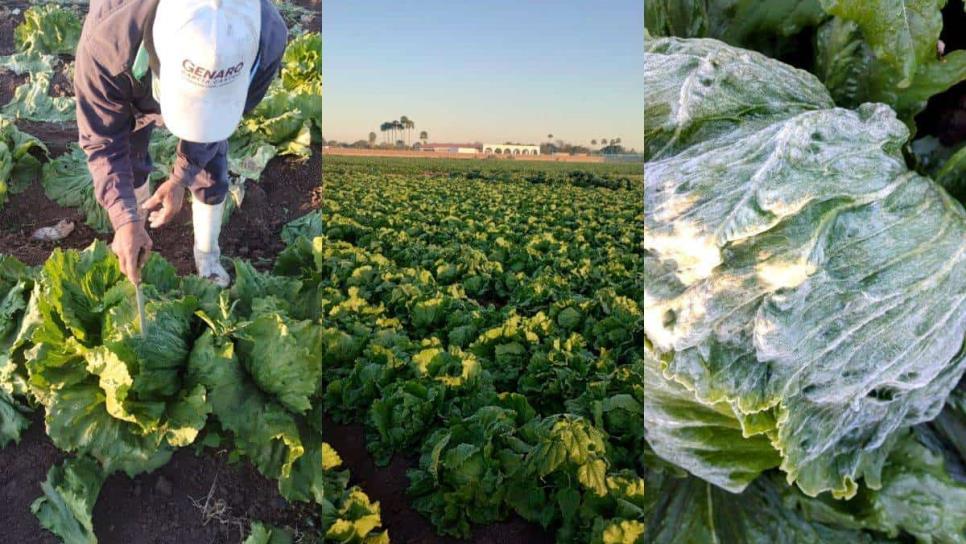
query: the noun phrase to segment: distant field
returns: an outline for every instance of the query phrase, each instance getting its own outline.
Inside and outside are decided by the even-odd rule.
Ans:
[[[448,153],[427,151],[394,150],[374,149],[336,148],[324,147],[324,155],[345,156],[391,157],[410,158],[454,159],[465,160],[519,161],[566,162],[575,163],[605,163],[605,158],[601,156],[577,155],[538,155],[534,156],[514,155],[510,158],[506,156],[493,155]]]

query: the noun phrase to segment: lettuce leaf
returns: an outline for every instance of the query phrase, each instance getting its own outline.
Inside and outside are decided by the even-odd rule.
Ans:
[[[14,92],[14,96],[8,104],[0,108],[0,113],[14,118],[40,122],[63,123],[74,121],[75,117],[75,98],[67,96],[50,96],[49,91],[51,86],[52,72],[33,72],[28,82],[17,87]]]
[[[785,505],[781,484],[765,478],[754,483],[739,496],[735,496],[697,478],[675,478],[662,473],[654,473],[647,479],[647,486],[658,499],[652,510],[644,541],[659,544],[687,544],[707,542],[724,542],[738,544],[765,544],[777,542],[788,542],[818,544],[831,544],[840,542],[870,543],[883,541],[858,529],[848,529],[809,520],[800,512]]]
[[[22,52],[37,52],[54,55],[63,54],[73,54],[79,42],[82,28],[81,21],[73,11],[54,5],[32,7],[24,11],[24,21],[14,29],[14,36],[17,49]]]
[[[62,464],[52,467],[48,472],[46,481],[40,484],[44,495],[33,502],[30,509],[36,515],[42,526],[56,535],[66,544],[97,544],[97,539],[94,534],[92,517],[94,505],[106,475],[94,460],[84,457],[66,459]]]
[[[966,51],[959,50],[940,56],[936,49],[943,26],[942,10],[947,0],[877,0],[862,2],[835,0],[821,0],[823,8],[835,17],[823,25],[817,36],[817,73],[828,87],[837,104],[852,108],[868,101],[883,102],[893,107],[900,118],[913,128],[913,117],[924,109],[929,98],[966,79]]]
[[[46,156],[47,148],[40,140],[19,130],[12,121],[0,116],[0,210],[6,202],[9,193],[18,193],[25,189],[41,171],[41,164],[39,159],[30,153],[33,149],[39,149]]]
[[[79,208],[85,214],[85,223],[101,234],[111,232],[111,225],[107,213],[96,200],[94,193],[93,180],[87,166],[87,159],[85,153],[76,144],[71,144],[68,152],[43,165],[42,182],[47,197],[63,207]]]
[[[644,332],[660,355],[660,375],[689,391],[666,395],[668,402],[697,405],[679,410],[652,404],[648,438],[658,455],[725,489],[740,492],[767,463],[766,442],[781,456],[780,469],[809,496],[831,490],[838,497],[855,496],[860,478],[872,489],[880,486],[883,465],[902,428],[933,419],[966,369],[966,211],[934,182],[907,170],[900,151],[909,132],[886,105],[867,104],[854,111],[832,107],[831,99],[814,77],[759,55],[710,40],[670,39],[648,41],[645,66],[646,114]],[[718,440],[713,428],[722,426],[712,412],[738,420],[743,438]],[[685,422],[701,422],[690,436]]]

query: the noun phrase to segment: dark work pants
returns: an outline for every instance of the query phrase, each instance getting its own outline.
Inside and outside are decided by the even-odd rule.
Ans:
[[[229,184],[227,154],[228,146],[226,141],[211,145],[211,160],[202,168],[198,169],[193,181],[189,187],[194,198],[206,204],[213,205],[221,203],[227,195]],[[146,114],[137,116],[134,129],[129,137],[131,162],[135,188],[142,186],[154,170],[154,165],[149,150],[151,136],[156,125],[163,126],[163,121],[158,114]],[[175,160],[184,160],[180,148],[186,144],[179,142],[179,149]],[[195,146],[204,144],[188,144]]]

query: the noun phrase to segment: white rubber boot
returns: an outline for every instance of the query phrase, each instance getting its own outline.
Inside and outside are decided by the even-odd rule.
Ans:
[[[196,199],[192,199],[192,217],[194,233],[194,256],[198,275],[211,281],[220,287],[227,288],[230,284],[230,278],[227,272],[220,263],[220,251],[218,240],[222,223],[222,218],[225,205],[224,201],[216,205],[207,205]]]
[[[147,201],[152,195],[149,181],[147,181],[139,187],[135,187],[134,191],[136,199],[138,215],[141,220],[145,221],[148,214],[148,211],[142,208],[143,203]]]

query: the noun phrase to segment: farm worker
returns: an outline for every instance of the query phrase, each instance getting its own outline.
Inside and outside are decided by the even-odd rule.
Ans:
[[[225,288],[231,280],[220,262],[219,235],[228,188],[227,141],[244,115],[259,103],[279,71],[287,39],[287,28],[272,0],[92,0],[76,55],[74,82],[80,145],[86,153],[98,203],[106,210],[115,233],[112,248],[119,258],[121,271],[136,283],[140,281],[140,269],[153,246],[144,223],[155,229],[171,221],[183,204],[185,189],[191,189],[195,263],[198,274]],[[166,126],[180,140],[169,177],[152,195],[147,178],[154,167],[147,148],[154,125]]]

